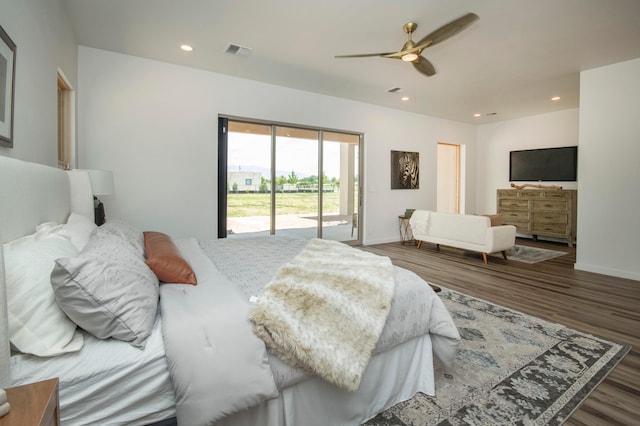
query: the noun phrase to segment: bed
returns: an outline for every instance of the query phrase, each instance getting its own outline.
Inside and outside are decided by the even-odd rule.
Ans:
[[[0,386],[7,387],[59,376],[62,424],[172,424],[269,425],[355,425],[418,392],[434,395],[433,358],[450,365],[460,336],[443,304],[424,281],[409,271],[386,264],[383,259],[334,242],[273,237],[268,238],[200,241],[190,238],[175,240],[161,233],[143,232],[123,221],[115,220],[93,229],[93,203],[88,176],[82,171],[68,171],[0,156],[0,238],[4,252],[0,260]],[[380,287],[371,303],[340,302],[340,314],[349,320],[337,320],[333,309],[329,320],[314,317],[324,303],[305,301],[295,316],[287,307],[292,290],[278,291],[292,281],[290,274],[304,274],[325,262],[322,273],[331,272],[340,291],[351,291],[361,285],[342,288],[344,280],[359,280]],[[27,294],[15,294],[16,269],[32,272],[45,266],[18,269],[16,264],[40,265],[24,255],[27,248],[30,256],[56,257],[49,280],[55,299],[49,314],[29,304]],[[135,276],[136,288],[100,301],[78,296],[77,283],[86,280],[101,289]],[[340,341],[328,340],[341,333],[351,337],[355,333],[344,329],[353,322],[365,327],[352,339],[364,342],[350,353]],[[152,264],[153,252],[167,243],[183,264]],[[23,331],[61,323],[74,332],[25,335]],[[87,272],[90,261],[92,266],[117,264],[127,270]],[[186,265],[197,285],[182,283]],[[30,311],[23,327],[16,328],[16,316]],[[297,350],[309,340],[317,341],[311,350]],[[353,257],[359,264],[357,271],[345,259]],[[332,288],[335,299],[343,300],[343,294]],[[332,354],[345,360],[337,362],[326,359]],[[149,241],[165,236],[156,247]],[[378,313],[364,315],[369,308]]]

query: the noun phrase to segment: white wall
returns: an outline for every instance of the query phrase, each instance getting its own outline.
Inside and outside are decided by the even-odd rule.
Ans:
[[[477,131],[477,152],[476,209],[479,214],[490,214],[496,212],[496,189],[509,188],[509,152],[515,150],[571,146],[579,145],[578,128],[579,109],[571,109],[557,112],[494,123],[479,125]],[[558,185],[566,189],[577,189],[577,182],[544,182],[545,185]],[[578,148],[578,156],[581,156],[581,148]]]
[[[16,56],[14,124],[14,149],[0,147],[0,155],[8,156],[49,165],[57,166],[57,70],[61,69],[71,84],[75,87],[77,72],[77,47],[64,10],[59,0],[1,0],[0,5],[0,24],[15,43],[17,47]]]
[[[369,244],[399,240],[397,216],[407,208],[436,208],[436,143],[442,141],[466,145],[468,158],[475,158],[475,126],[282,87],[80,46],[78,56],[79,165],[84,168],[110,169],[114,171],[116,195],[102,198],[105,203],[107,218],[125,218],[143,229],[156,230],[178,237],[216,238],[217,232],[217,116],[221,114],[365,133],[364,156],[364,242]],[[420,155],[420,190],[390,190],[390,150],[418,151]],[[475,204],[475,192],[467,191],[466,204],[469,210]],[[475,161],[468,161],[467,176],[475,176]]]
[[[640,280],[640,161],[640,120],[638,116],[640,109],[640,58],[630,61],[586,71],[581,74],[579,173],[578,200],[578,247],[576,265],[577,269]]]

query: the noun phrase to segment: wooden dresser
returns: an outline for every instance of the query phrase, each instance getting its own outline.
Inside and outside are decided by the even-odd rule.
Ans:
[[[535,239],[539,236],[566,238],[568,245],[572,248],[576,233],[577,190],[517,189],[498,189],[497,194],[497,212],[502,214],[504,224],[516,225],[518,233],[531,234]]]

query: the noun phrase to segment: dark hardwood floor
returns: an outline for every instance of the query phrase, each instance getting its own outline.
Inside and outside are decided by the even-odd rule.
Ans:
[[[486,300],[622,344],[632,346],[631,351],[627,355],[573,414],[565,425],[640,425],[640,282],[575,270],[575,248],[569,248],[566,244],[518,238],[517,244],[534,246],[568,252],[563,256],[535,264],[528,264],[491,256],[487,265],[483,263],[481,254],[442,246],[438,252],[435,245],[424,243],[420,250],[415,246],[396,243],[361,246],[365,250],[390,257],[394,264],[413,271],[429,282]]]

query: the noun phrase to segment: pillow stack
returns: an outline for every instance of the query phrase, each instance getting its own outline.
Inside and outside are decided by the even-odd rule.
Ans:
[[[78,327],[101,339],[111,338],[128,342],[143,350],[151,333],[157,314],[159,294],[159,282],[178,283],[196,285],[196,275],[169,236],[159,232],[143,232],[128,222],[114,219],[99,227],[83,216],[71,214],[66,224],[44,223],[36,227],[36,233],[4,244],[10,339],[13,348],[21,352],[43,357],[55,356],[80,350],[83,345],[83,335],[77,331]]]
[[[21,352],[43,357],[55,356],[80,350],[83,345],[83,336],[76,332],[76,324],[71,321],[57,303],[50,282],[50,275],[56,259],[62,256],[76,256],[79,251],[68,239],[59,235],[44,237],[36,233],[4,244],[6,286],[8,303],[8,319],[10,339],[13,348]]]
[[[115,220],[96,228],[91,235],[87,244],[77,256],[58,258],[51,274],[51,282],[58,304],[71,320],[86,331],[101,339],[111,338],[126,341],[139,348],[144,348],[147,340],[151,333],[156,316],[159,294],[158,279],[144,262],[143,233],[125,221]]]

